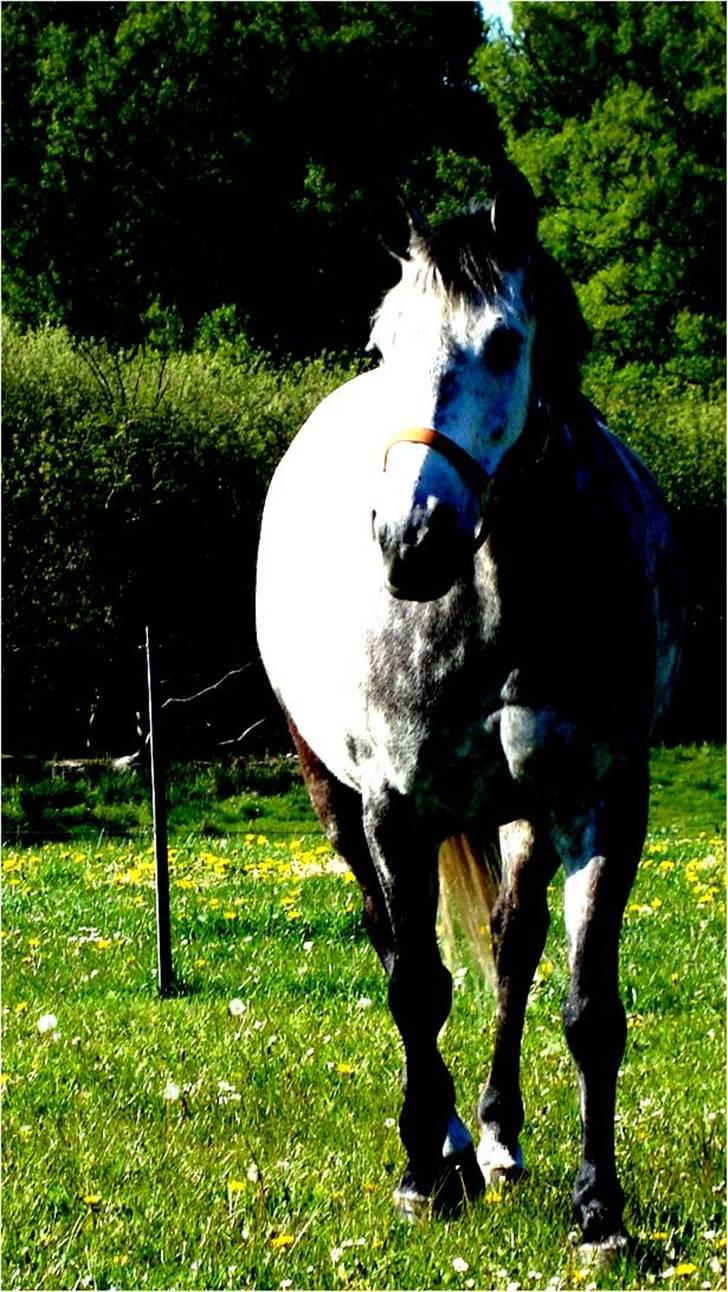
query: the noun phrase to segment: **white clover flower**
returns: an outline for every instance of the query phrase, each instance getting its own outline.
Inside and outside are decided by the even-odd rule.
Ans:
[[[469,1263],[459,1256],[452,1259],[452,1266],[455,1271],[460,1274],[466,1273],[469,1268]]]
[[[230,1102],[241,1102],[241,1096],[234,1085],[224,1080],[218,1080],[218,1093],[217,1100],[219,1105],[225,1105]]]
[[[368,1009],[372,1007],[372,999],[366,996],[363,996],[358,999],[357,1004],[358,1008],[362,1010]]]
[[[37,1023],[38,1032],[42,1035],[54,1031],[57,1027],[58,1021],[56,1016],[52,1013],[42,1014]]]
[[[163,1097],[165,1101],[173,1102],[179,1099],[180,1095],[180,1087],[171,1080],[168,1080],[163,1091]]]
[[[243,1000],[239,998],[234,998],[229,1002],[228,1011],[231,1017],[241,1017],[246,1011],[247,1006]]]

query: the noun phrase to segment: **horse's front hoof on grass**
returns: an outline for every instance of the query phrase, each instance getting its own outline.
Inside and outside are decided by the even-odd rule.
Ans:
[[[629,1240],[625,1232],[619,1232],[599,1241],[589,1241],[581,1242],[577,1248],[577,1264],[584,1272],[605,1273],[611,1269],[619,1257],[627,1248]]]
[[[489,1186],[497,1186],[507,1182],[515,1183],[527,1173],[520,1145],[516,1144],[515,1151],[511,1151],[489,1130],[483,1130],[477,1153],[477,1160],[485,1182]]]
[[[484,1193],[485,1184],[474,1148],[471,1144],[444,1159],[443,1168],[435,1184],[432,1197],[434,1213],[443,1218],[453,1218],[459,1214]]]
[[[416,1184],[414,1176],[408,1167],[400,1183],[394,1191],[393,1198],[396,1210],[401,1217],[412,1223],[427,1219],[432,1213],[432,1197],[421,1191]]]
[[[419,1221],[432,1216],[445,1219],[453,1218],[484,1193],[484,1181],[472,1144],[465,1148],[444,1158],[432,1184],[425,1190],[417,1180],[411,1168],[407,1169],[393,1196],[396,1208],[406,1220]]]

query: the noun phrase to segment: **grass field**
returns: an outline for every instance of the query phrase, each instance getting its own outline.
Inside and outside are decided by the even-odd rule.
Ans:
[[[530,1002],[524,1051],[526,1181],[509,1191],[492,1192],[459,1221],[407,1225],[395,1216],[390,1196],[403,1162],[397,1134],[400,1052],[378,964],[360,929],[358,891],[321,840],[288,776],[264,776],[243,804],[238,783],[214,804],[179,812],[172,856],[173,937],[179,994],[160,1002],[155,991],[153,871],[147,836],[81,839],[56,814],[57,843],[23,831],[20,791],[9,794],[19,838],[4,849],[3,1105],[4,1180],[2,1288],[616,1288],[725,1286],[725,1092],[723,752],[716,747],[655,751],[650,835],[626,919],[622,945],[622,979],[630,1036],[621,1075],[617,1143],[633,1245],[607,1276],[581,1270],[570,1242],[570,1188],[578,1153],[578,1099],[558,1016],[567,981],[558,883],[554,885],[552,929]],[[470,966],[455,965],[455,1008],[441,1040],[468,1121],[488,1058],[493,1004]],[[35,828],[43,817],[40,791],[35,798]]]

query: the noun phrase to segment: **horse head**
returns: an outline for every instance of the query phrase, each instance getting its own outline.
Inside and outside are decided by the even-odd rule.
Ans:
[[[385,447],[381,484],[373,514],[373,531],[380,546],[389,590],[399,598],[431,601],[447,592],[472,557],[482,532],[484,499],[490,480],[525,429],[532,393],[532,361],[535,333],[531,268],[536,239],[535,198],[526,180],[514,170],[489,206],[452,219],[432,232],[414,222],[399,283],[387,293],[375,319],[369,347],[379,351],[392,423],[397,428]]]

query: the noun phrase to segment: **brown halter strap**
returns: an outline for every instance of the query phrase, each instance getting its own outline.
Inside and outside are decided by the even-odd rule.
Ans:
[[[431,427],[413,427],[398,432],[386,442],[383,465],[385,471],[390,450],[396,444],[406,442],[422,444],[439,452],[455,469],[475,495],[481,498],[490,484],[491,477],[479,463],[451,439]]]

